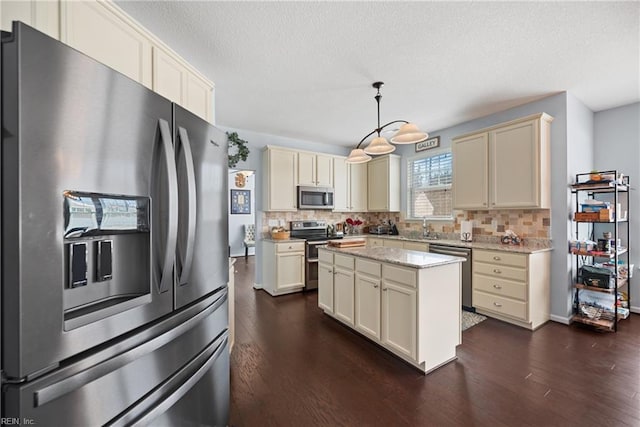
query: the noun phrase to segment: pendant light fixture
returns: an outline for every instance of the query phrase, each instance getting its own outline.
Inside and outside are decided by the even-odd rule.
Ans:
[[[380,101],[382,97],[380,90],[384,83],[382,82],[375,82],[371,85],[378,91],[375,97],[377,104],[377,128],[365,136],[351,152],[346,161],[348,163],[362,163],[367,162],[373,158],[370,155],[378,155],[390,153],[395,150],[395,146],[390,144],[387,139],[381,136],[381,131],[392,124],[399,123],[404,123],[390,140],[393,144],[412,144],[424,141],[428,138],[428,134],[420,130],[415,124],[402,120],[394,120],[382,126],[380,124]],[[378,135],[364,149],[360,148],[365,140],[374,134]]]

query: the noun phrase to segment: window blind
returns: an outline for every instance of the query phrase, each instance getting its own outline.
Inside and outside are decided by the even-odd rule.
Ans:
[[[452,177],[452,153],[448,151],[422,158],[409,160],[408,165],[408,186],[409,218],[452,218],[452,195],[451,191]]]

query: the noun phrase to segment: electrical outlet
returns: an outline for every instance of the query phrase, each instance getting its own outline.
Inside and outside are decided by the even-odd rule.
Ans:
[[[491,223],[492,229],[493,231],[497,231],[498,222],[497,219],[492,219]]]
[[[268,221],[268,223],[269,227],[273,227],[278,226],[278,220],[272,220],[274,219]]]

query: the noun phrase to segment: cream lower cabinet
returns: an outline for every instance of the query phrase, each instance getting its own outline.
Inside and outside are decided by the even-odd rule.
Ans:
[[[453,152],[453,195],[454,209],[475,209],[546,208],[550,207],[550,125],[553,118],[545,113],[539,113],[454,138],[452,142]]]
[[[305,266],[305,257],[304,253],[305,245],[304,241],[292,241],[276,242],[268,240],[262,240],[263,258],[263,287],[267,292],[273,296],[301,291],[304,286]]]
[[[425,252],[429,252],[429,245],[428,243],[418,242],[414,242],[406,241],[404,242],[403,243],[403,248],[408,250],[412,250]]]
[[[264,184],[264,211],[297,211],[297,152],[292,150],[280,149],[276,147],[267,146],[263,154],[263,159],[265,175]]]
[[[400,240],[390,239],[382,239],[383,241],[383,246],[386,247],[399,248],[403,249],[404,247],[404,242]]]
[[[350,326],[354,326],[354,315],[355,311],[354,302],[355,295],[354,286],[354,257],[338,254],[334,254],[334,316]]]
[[[369,247],[380,247],[384,246],[384,241],[386,240],[379,238],[367,237],[366,242],[366,246]]]
[[[334,313],[334,291],[333,254],[322,250],[319,254],[318,273],[318,307],[329,313]]]
[[[417,351],[416,340],[416,331],[417,315],[416,311],[417,301],[417,293],[415,288],[411,288],[403,284],[386,279],[382,284],[382,343],[415,360]]]
[[[355,288],[355,329],[377,341],[381,339],[381,263],[360,259],[356,259]]]
[[[496,251],[474,249],[472,253],[473,276],[472,281],[472,304],[477,312],[492,317],[533,330],[544,324],[550,317],[550,252],[541,252],[530,254],[520,254]]]

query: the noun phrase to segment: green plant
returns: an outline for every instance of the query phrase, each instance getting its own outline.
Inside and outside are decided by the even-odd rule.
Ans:
[[[228,154],[228,166],[231,168],[235,167],[239,161],[246,161],[250,152],[247,146],[248,142],[240,138],[236,132],[231,133],[227,132],[228,141],[229,145],[229,150],[232,150],[232,147],[237,147],[237,152],[234,154]]]

